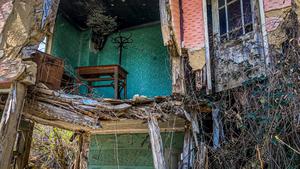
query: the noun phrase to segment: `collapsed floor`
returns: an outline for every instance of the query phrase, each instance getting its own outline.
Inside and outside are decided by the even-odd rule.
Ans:
[[[138,98],[131,101],[124,101],[108,99],[99,99],[70,95],[48,89],[42,85],[34,87],[29,92],[25,106],[25,117],[41,123],[54,125],[65,128],[91,132],[101,128],[102,122],[107,121],[117,121],[121,119],[137,119],[148,122],[152,140],[156,140],[152,145],[153,150],[157,150],[155,165],[165,165],[162,156],[159,135],[151,130],[158,130],[157,123],[152,117],[156,117],[160,120],[169,120],[170,115],[176,115],[187,120],[185,140],[185,146],[183,152],[184,157],[194,156],[194,161],[183,159],[182,168],[188,168],[192,166],[196,168],[299,168],[300,151],[299,126],[299,72],[299,57],[298,30],[297,16],[292,11],[281,27],[287,36],[286,42],[283,50],[275,48],[271,51],[280,51],[272,53],[274,66],[268,78],[264,77],[250,80],[241,87],[216,94],[204,99],[193,91],[191,96],[168,98],[158,98],[154,99]],[[13,91],[9,97],[11,102],[15,102],[17,99]],[[7,96],[1,98],[1,106],[3,110]],[[212,110],[207,106],[207,104],[211,104]],[[212,111],[212,113],[202,113]]]

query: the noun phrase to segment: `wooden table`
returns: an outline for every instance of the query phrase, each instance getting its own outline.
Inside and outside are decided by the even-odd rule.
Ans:
[[[121,91],[123,90],[125,100],[127,97],[127,71],[123,69],[120,65],[105,65],[103,66],[92,66],[78,67],[76,70],[79,76],[81,81],[86,81],[90,87],[91,89],[96,88],[109,87],[113,87],[114,89],[114,95],[115,99],[120,99]],[[112,83],[111,84],[97,85],[93,85],[93,82],[102,82],[104,81],[112,81]],[[91,92],[90,89],[89,92]]]

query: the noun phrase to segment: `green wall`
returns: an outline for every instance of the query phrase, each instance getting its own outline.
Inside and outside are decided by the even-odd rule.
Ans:
[[[128,45],[127,49],[124,50],[122,60],[122,65],[128,72],[128,98],[132,98],[136,94],[144,95],[150,97],[157,96],[170,95],[172,86],[171,81],[170,61],[166,47],[163,46],[161,31],[159,23],[158,25],[149,26],[122,32],[125,35],[132,34],[133,43]],[[118,50],[112,42],[112,37],[116,36],[114,35],[109,36],[104,48],[100,51],[96,51],[92,49],[90,44],[91,34],[91,30],[83,31],[78,30],[63,17],[60,14],[57,19],[54,34],[52,53],[54,55],[64,58],[66,62],[68,71],[72,72],[72,68],[79,66],[89,66],[113,64],[118,64]],[[98,97],[104,97],[109,98],[113,97],[113,88],[103,88],[99,89],[95,89],[94,94]]]
[[[79,66],[80,64],[81,41],[82,36],[82,32],[69,23],[65,18],[60,15],[58,15],[55,26],[51,53],[53,55],[64,59],[67,71],[69,71],[73,72],[73,68]],[[89,58],[84,58],[87,59]]]
[[[118,163],[120,169],[153,169],[153,165],[151,147],[149,138],[147,134],[120,134],[118,135],[96,135],[92,136],[89,154],[89,169],[117,169]],[[162,133],[162,137],[164,146],[166,159],[168,164],[173,164],[172,168],[177,167],[173,165],[177,163],[180,157],[181,151],[182,153],[184,133]],[[171,163],[169,160],[171,155],[173,157],[173,161]]]
[[[133,43],[128,45],[126,50],[124,50],[122,60],[122,67],[129,72],[128,77],[128,97],[131,98],[136,94],[145,95],[151,97],[161,95],[171,95],[171,78],[170,63],[168,54],[166,49],[163,45],[162,37],[160,28],[160,24],[152,26],[136,29],[122,33],[125,35],[131,34],[132,36]],[[97,53],[90,55],[91,60],[97,60],[97,65],[118,64],[118,50],[112,42],[112,38],[116,35],[111,35],[108,39],[104,48],[104,49]],[[113,89],[98,89],[97,94],[104,97],[113,97]]]

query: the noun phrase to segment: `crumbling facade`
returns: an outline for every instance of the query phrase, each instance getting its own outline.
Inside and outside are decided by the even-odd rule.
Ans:
[[[235,133],[230,136],[236,140],[233,135],[240,132],[244,116],[241,112],[266,102],[262,95],[259,95],[259,103],[250,104],[252,100],[246,97],[250,92],[240,91],[241,87],[264,83],[272,73],[277,62],[278,53],[287,53],[287,46],[295,48],[293,39],[298,38],[296,33],[292,35],[286,30],[291,30],[288,20],[295,19],[292,14],[299,14],[298,1],[288,0],[281,1],[265,0],[162,0],[158,2],[130,4],[124,1],[120,4],[109,3],[109,12],[115,13],[121,12],[122,3],[141,10],[158,11],[157,15],[149,16],[137,16],[122,12],[126,17],[121,17],[120,32],[103,31],[106,27],[89,22],[89,9],[99,10],[93,18],[104,22],[109,29],[114,29],[114,17],[105,16],[101,6],[95,6],[91,0],[88,5],[73,1],[74,9],[68,8],[70,2],[63,0],[38,0],[32,1],[6,0],[0,3],[0,95],[0,108],[3,112],[0,127],[0,165],[5,169],[10,168],[13,157],[13,143],[17,138],[17,130],[21,119],[62,128],[80,133],[80,151],[77,168],[99,167],[97,160],[105,163],[106,167],[117,167],[104,160],[103,154],[97,156],[97,151],[102,151],[90,140],[100,140],[121,134],[145,134],[136,136],[136,143],[142,142],[141,138],[150,139],[152,162],[145,158],[145,165],[139,163],[140,167],[161,169],[172,168],[203,168],[230,167],[227,163],[223,166],[209,158],[209,153],[223,159],[227,159],[217,152],[229,132]],[[127,79],[118,74],[114,74],[107,80],[114,80],[108,85],[100,83],[97,75],[86,77],[91,80],[88,84],[81,82],[83,76],[72,81],[71,89],[66,90],[52,89],[37,76],[40,72],[39,65],[30,58],[46,36],[46,52],[71,63],[69,67],[65,66],[63,70],[69,70],[73,74],[80,73],[77,67],[90,66],[115,62],[118,58],[110,56],[119,54],[119,66],[125,67],[129,74]],[[182,142],[181,146],[176,145],[172,156],[166,157],[166,148],[170,155],[173,151],[163,143],[174,144],[164,140],[166,131],[183,137],[175,141]],[[256,143],[254,152],[244,152],[256,155],[261,163],[240,165],[264,168],[269,165],[274,168],[273,163],[261,160],[267,158],[261,157],[260,144]],[[132,47],[123,54],[123,64],[121,64],[122,49],[117,53],[113,47],[116,37],[127,39],[126,44],[133,43]],[[223,116],[237,118],[237,130],[224,131],[228,124]],[[113,86],[115,99],[97,97],[97,94],[104,96],[112,96],[111,90],[94,90],[91,86]],[[28,151],[24,151],[19,158],[18,167],[23,169],[28,159]],[[130,99],[120,100],[122,92],[127,92],[126,84],[129,90]],[[78,6],[84,17],[80,18],[75,10]],[[145,156],[150,154],[142,147]],[[135,165],[127,161],[127,167]],[[259,117],[259,110],[253,112]],[[120,137],[127,141],[129,137]],[[291,103],[297,100],[298,96],[294,98]],[[245,118],[253,118],[246,114]],[[110,142],[103,146],[111,146]],[[91,147],[93,152],[88,154]],[[129,152],[120,150],[124,154]],[[290,96],[281,96],[285,99]],[[120,82],[121,88],[117,88]],[[291,46],[288,42],[293,42]],[[290,55],[294,58],[298,56]]]

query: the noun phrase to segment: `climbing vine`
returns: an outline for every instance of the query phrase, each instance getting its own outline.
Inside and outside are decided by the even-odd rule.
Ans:
[[[209,159],[209,168],[266,168],[279,169],[286,168],[295,169],[300,167],[300,107],[299,103],[300,99],[300,60],[299,62],[300,50],[298,41],[299,35],[299,27],[298,18],[295,12],[291,10],[280,27],[285,33],[287,40],[283,43],[281,48],[270,47],[272,63],[265,76],[250,79],[244,82],[242,87],[224,91],[212,100],[213,104],[217,103],[222,113],[222,120],[225,137],[220,143],[220,148],[214,148],[211,146],[208,157]],[[212,145],[212,140],[206,139],[207,144]]]

